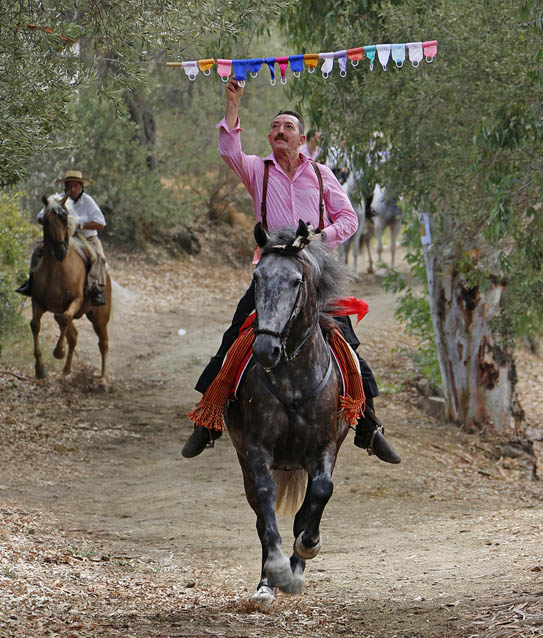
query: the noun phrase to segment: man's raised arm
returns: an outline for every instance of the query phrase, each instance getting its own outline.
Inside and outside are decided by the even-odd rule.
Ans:
[[[226,104],[225,119],[228,126],[232,130],[235,126],[238,118],[239,106],[244,90],[232,76],[226,85],[225,90],[227,100]]]

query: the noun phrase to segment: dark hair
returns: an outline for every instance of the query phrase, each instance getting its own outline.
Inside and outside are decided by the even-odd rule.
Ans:
[[[309,142],[315,135],[318,131],[315,129],[309,129],[306,135],[306,141],[308,141]]]
[[[302,115],[295,111],[291,110],[280,110],[274,117],[273,119],[280,115],[284,114],[294,116],[298,121],[298,125],[299,133],[303,136],[305,128],[304,121]]]

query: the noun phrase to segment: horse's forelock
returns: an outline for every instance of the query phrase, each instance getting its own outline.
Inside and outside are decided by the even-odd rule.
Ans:
[[[321,241],[313,240],[304,249],[293,249],[291,246],[296,237],[296,230],[292,228],[286,228],[272,234],[269,241],[262,251],[262,255],[273,253],[301,260],[306,266],[306,271],[311,278],[316,288],[319,308],[325,308],[328,302],[343,295],[345,291],[347,279],[347,272],[344,266],[328,248]]]
[[[45,210],[52,210],[62,216],[66,216],[69,235],[72,236],[75,232],[79,220],[72,201],[56,194],[48,198],[48,203]]]

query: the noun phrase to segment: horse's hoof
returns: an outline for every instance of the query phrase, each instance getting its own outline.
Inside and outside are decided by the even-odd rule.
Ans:
[[[36,378],[41,379],[46,379],[48,375],[47,371],[43,369],[37,370],[39,369],[36,369],[35,374],[36,374]]]
[[[53,354],[56,359],[63,359],[65,356],[65,349],[63,348],[55,348]]]
[[[262,606],[271,605],[275,599],[274,592],[273,588],[267,585],[260,585],[254,595],[251,597],[251,601]]]
[[[266,573],[269,586],[274,587],[288,586],[292,581],[293,576],[289,559],[284,554],[276,560],[270,560],[269,557],[264,566]]]
[[[301,532],[295,541],[294,546],[294,552],[300,557],[306,560],[312,559],[317,556],[320,551],[322,546],[321,536],[315,545],[311,547],[306,547],[303,543],[302,539],[303,535],[303,532]]]
[[[96,385],[98,390],[103,391],[107,391],[109,388],[109,383],[107,377],[100,377],[98,380]]]
[[[302,592],[305,578],[301,570],[298,574],[295,570],[291,583],[288,585],[280,586],[279,588],[282,592],[290,594],[298,594]]]

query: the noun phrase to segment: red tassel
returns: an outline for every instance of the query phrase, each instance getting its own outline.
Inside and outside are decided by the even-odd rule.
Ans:
[[[350,297],[338,299],[333,302],[332,309],[332,314],[338,316],[352,315],[357,314],[357,323],[368,313],[369,307],[366,301],[362,299],[358,299],[353,296]]]

